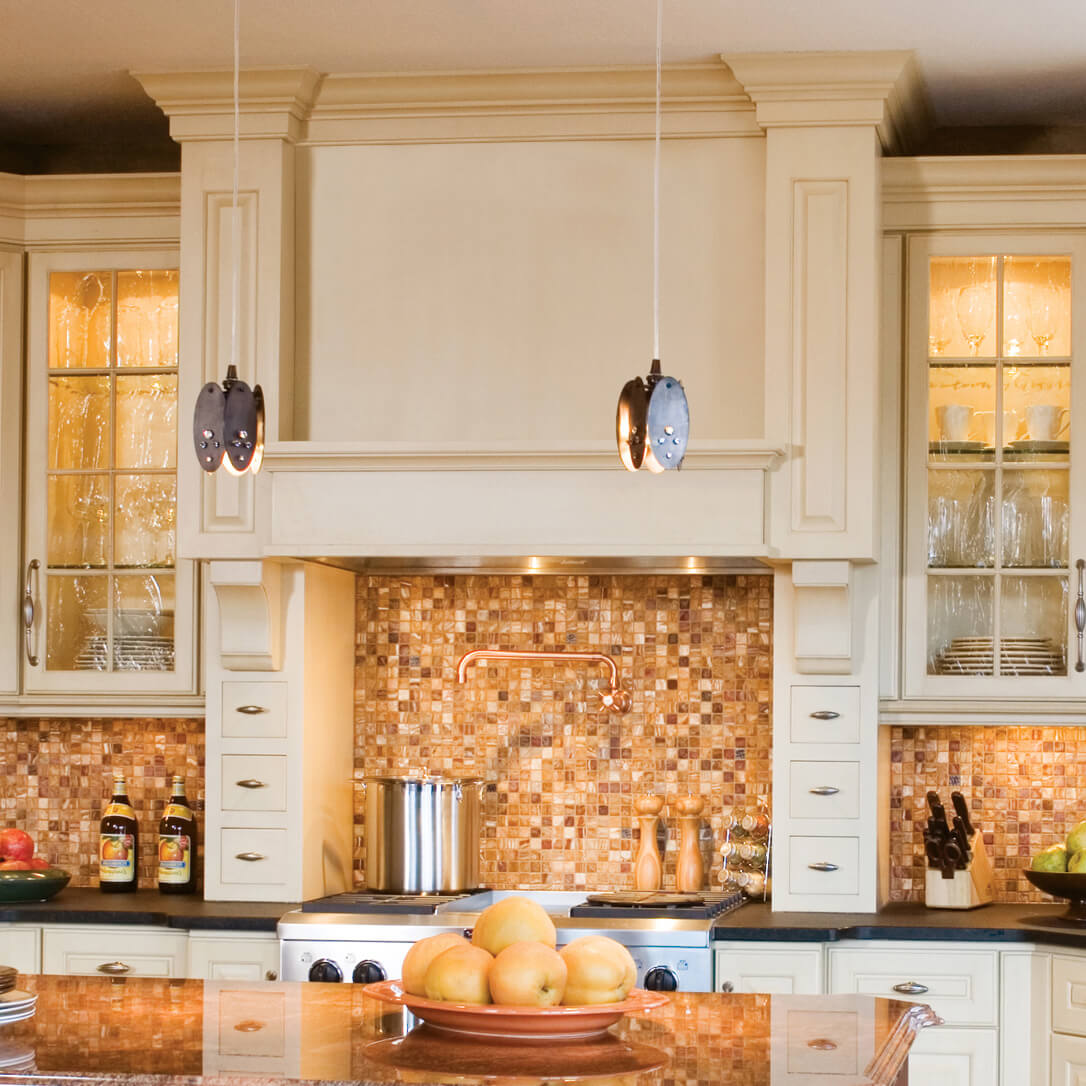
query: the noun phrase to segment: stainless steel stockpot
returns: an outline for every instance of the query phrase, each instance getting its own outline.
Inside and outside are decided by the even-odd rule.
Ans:
[[[431,776],[376,776],[364,778],[365,798],[366,885],[371,891],[403,893],[445,893],[475,889],[480,886],[481,800],[486,784],[481,778]]]

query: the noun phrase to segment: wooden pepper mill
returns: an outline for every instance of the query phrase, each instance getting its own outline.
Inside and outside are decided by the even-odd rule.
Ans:
[[[640,830],[640,842],[639,849],[634,865],[634,883],[637,890],[659,890],[662,886],[662,862],[656,842],[656,828],[659,814],[664,804],[664,797],[647,795],[638,798],[635,802]]]
[[[679,818],[681,833],[676,875],[676,887],[679,892],[696,892],[702,890],[704,877],[704,865],[699,845],[700,816],[704,806],[704,798],[700,796],[685,796],[674,801],[673,806]]]

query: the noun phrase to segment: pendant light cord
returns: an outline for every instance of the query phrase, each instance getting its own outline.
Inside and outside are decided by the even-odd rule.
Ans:
[[[661,117],[663,0],[657,0],[656,55],[655,112],[654,173],[653,190],[653,359],[657,361],[660,357],[660,173],[661,147]]]
[[[240,0],[234,0],[233,61],[233,150],[232,227],[232,288],[230,362],[236,367],[239,360],[239,340],[238,313],[240,306],[240,249],[241,239],[239,197],[240,148],[240,105],[239,82],[240,32]]]

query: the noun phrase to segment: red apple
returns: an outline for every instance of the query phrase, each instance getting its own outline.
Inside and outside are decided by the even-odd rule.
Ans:
[[[33,857],[28,862],[31,870],[49,870],[52,866],[48,861],[41,857]]]
[[[29,861],[21,860],[9,860],[0,862],[0,870],[8,870],[27,871],[32,870],[32,866]]]
[[[34,842],[31,836],[23,830],[12,828],[0,829],[0,860],[19,860],[26,861],[30,860],[34,853]]]

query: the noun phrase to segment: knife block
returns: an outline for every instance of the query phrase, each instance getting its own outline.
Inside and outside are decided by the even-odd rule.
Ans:
[[[952,879],[944,879],[940,868],[926,868],[925,891],[925,905],[930,908],[959,909],[972,909],[992,902],[993,870],[985,849],[982,834],[977,830],[969,840],[971,856],[968,866],[963,870],[955,870]]]

